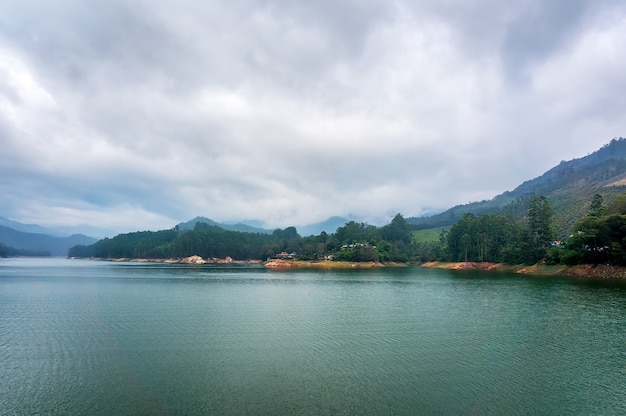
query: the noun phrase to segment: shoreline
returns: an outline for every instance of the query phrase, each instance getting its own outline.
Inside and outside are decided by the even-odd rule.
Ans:
[[[234,260],[229,257],[222,259],[218,258],[204,259],[198,256],[192,256],[184,258],[170,258],[166,259],[148,258],[80,258],[89,260],[100,261],[144,263],[185,264],[199,265],[206,264],[237,265],[257,265],[276,270],[295,269],[370,269],[392,267],[412,267],[433,268],[451,270],[475,270],[514,273],[518,274],[542,276],[557,276],[569,278],[597,280],[626,280],[626,267],[598,264],[572,265],[574,266],[537,264],[533,265],[513,265],[491,262],[447,262],[433,261],[424,263],[366,262],[333,261],[323,260],[290,260],[274,259],[266,261],[256,260]]]
[[[420,267],[429,268],[435,268],[451,270],[478,270],[506,272],[529,275],[548,276],[557,276],[580,279],[601,280],[626,280],[626,267],[600,264],[588,264],[567,266],[558,264],[554,265],[537,264],[533,265],[510,265],[501,263],[485,262],[444,262],[434,261],[421,264]]]
[[[283,268],[313,268],[336,269],[365,268],[403,267],[408,267],[408,264],[396,263],[391,262],[385,263],[371,261],[367,262],[332,261],[324,260],[280,260],[274,259],[263,263],[265,267],[280,269]]]
[[[69,259],[76,259],[97,261],[118,262],[145,263],[185,264],[235,264],[239,265],[254,264],[262,265],[264,263],[259,260],[234,260],[230,258],[223,259],[219,258],[204,259],[198,256],[192,256],[184,258],[115,258],[93,257],[66,257]]]

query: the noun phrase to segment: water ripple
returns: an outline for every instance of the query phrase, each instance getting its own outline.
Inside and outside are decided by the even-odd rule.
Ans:
[[[436,271],[399,271],[270,273],[258,270],[238,270],[84,263],[37,265],[0,267],[0,409],[8,414],[464,414],[487,415],[516,414],[626,414],[623,388],[626,377],[626,291],[555,279],[534,279],[484,274],[463,275]]]

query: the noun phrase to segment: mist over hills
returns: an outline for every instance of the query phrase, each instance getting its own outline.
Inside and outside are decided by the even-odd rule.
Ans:
[[[36,224],[25,224],[0,216],[0,226],[6,227],[12,229],[16,231],[27,233],[33,233],[44,234],[54,236],[54,235],[59,236],[50,229],[44,227]]]
[[[5,246],[15,249],[24,250],[39,255],[62,256],[67,256],[69,248],[78,245],[87,245],[95,243],[97,239],[80,234],[75,234],[70,236],[60,237],[37,233],[22,232],[5,226],[0,226],[0,243]]]
[[[528,205],[533,196],[546,196],[554,212],[554,229],[560,237],[566,236],[574,222],[587,212],[591,199],[595,193],[601,194],[606,202],[626,191],[626,139],[619,137],[589,155],[560,163],[536,178],[524,182],[511,191],[506,191],[489,200],[458,205],[438,214],[422,217],[410,217],[406,219],[414,230],[448,227],[456,223],[467,213],[478,214],[496,214],[509,215],[518,220],[523,219],[528,210]],[[229,224],[217,222],[205,217],[197,217],[191,220],[177,225],[178,230],[192,230],[200,222],[232,231],[270,234],[274,231],[244,223]],[[300,236],[319,235],[322,231],[333,233],[348,222],[357,219],[334,216],[325,221],[304,226],[295,225]]]
[[[568,161],[563,161],[540,176],[524,182],[514,189],[495,196],[493,199],[456,206],[433,216],[405,218],[414,230],[452,226],[468,212],[476,215],[497,213],[523,219],[527,212],[530,199],[534,196],[545,195],[554,211],[554,222],[555,230],[559,236],[565,236],[575,221],[587,213],[592,196],[598,192],[607,203],[614,197],[626,191],[626,139],[620,137],[613,140],[598,150],[586,156]],[[40,253],[45,252],[55,256],[65,256],[70,247],[81,244],[86,245],[93,244],[97,239],[81,234],[69,234],[74,227],[60,227],[48,228],[35,224],[23,224],[0,216],[0,244],[17,249]],[[191,220],[177,224],[172,229],[181,231],[193,230],[197,223],[203,223],[230,231],[264,234],[271,234],[275,231],[250,224],[259,224],[254,222],[224,223],[217,222],[206,217],[199,216]],[[323,231],[330,234],[350,221],[357,219],[335,216],[321,222],[304,226],[296,226],[297,232],[302,236],[318,235]],[[86,227],[96,230],[102,229],[86,225],[77,227],[82,230]]]
[[[216,226],[229,231],[247,232],[254,233],[269,234],[273,233],[274,229],[267,229],[260,227],[256,227],[243,222],[233,224],[227,223],[221,223],[205,217],[200,216],[188,221],[177,224],[175,228],[182,231],[189,230],[193,230],[198,223],[204,223],[211,226]],[[334,216],[322,222],[296,227],[298,232],[301,236],[318,235],[322,232],[331,233],[335,232],[337,228],[346,224],[350,219],[338,216]]]
[[[188,221],[177,224],[174,228],[180,231],[189,231],[194,229],[198,223],[203,223],[212,226],[216,226],[225,230],[232,231],[254,233],[271,234],[273,230],[269,230],[257,227],[242,223],[230,224],[224,223],[220,223],[213,220],[205,217],[200,216],[192,219]]]
[[[101,238],[114,235],[112,231],[104,228],[86,224],[78,225],[59,226],[51,227],[46,227],[36,224],[25,224],[0,216],[0,225],[18,231],[28,233],[42,234],[55,237],[66,237],[77,234],[80,234],[97,238]]]
[[[70,248],[79,245],[90,245],[98,241],[99,239],[81,234],[68,235],[61,232],[62,227],[56,228],[48,228],[35,224],[24,224],[0,216],[0,245],[7,249],[9,253],[18,253],[15,255],[39,256],[43,255],[58,256],[66,256]],[[275,231],[242,223],[231,224],[218,222],[202,216],[178,224],[172,228],[181,231],[193,230],[198,223],[202,223],[229,231],[264,234],[271,234]],[[336,229],[349,221],[346,217],[332,217],[325,221],[298,228],[298,233],[303,236],[318,235],[323,231],[333,233]],[[91,227],[97,230],[97,227]]]

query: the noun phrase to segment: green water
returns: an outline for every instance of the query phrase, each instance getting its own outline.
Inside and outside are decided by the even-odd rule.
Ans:
[[[622,282],[591,282],[479,272],[469,273],[415,268],[371,270],[277,272],[261,268],[115,263],[54,259],[0,259],[0,414],[166,415],[225,414],[255,415],[626,415],[626,284]]]

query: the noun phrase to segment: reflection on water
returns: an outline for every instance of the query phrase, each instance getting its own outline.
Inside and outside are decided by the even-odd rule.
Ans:
[[[626,414],[626,400],[623,394],[626,371],[626,285],[620,282],[590,282],[479,272],[468,273],[414,268],[334,271],[273,271],[258,267],[237,267],[91,262],[86,261],[2,259],[0,265],[0,409],[7,414],[467,414],[488,415],[517,414]]]

